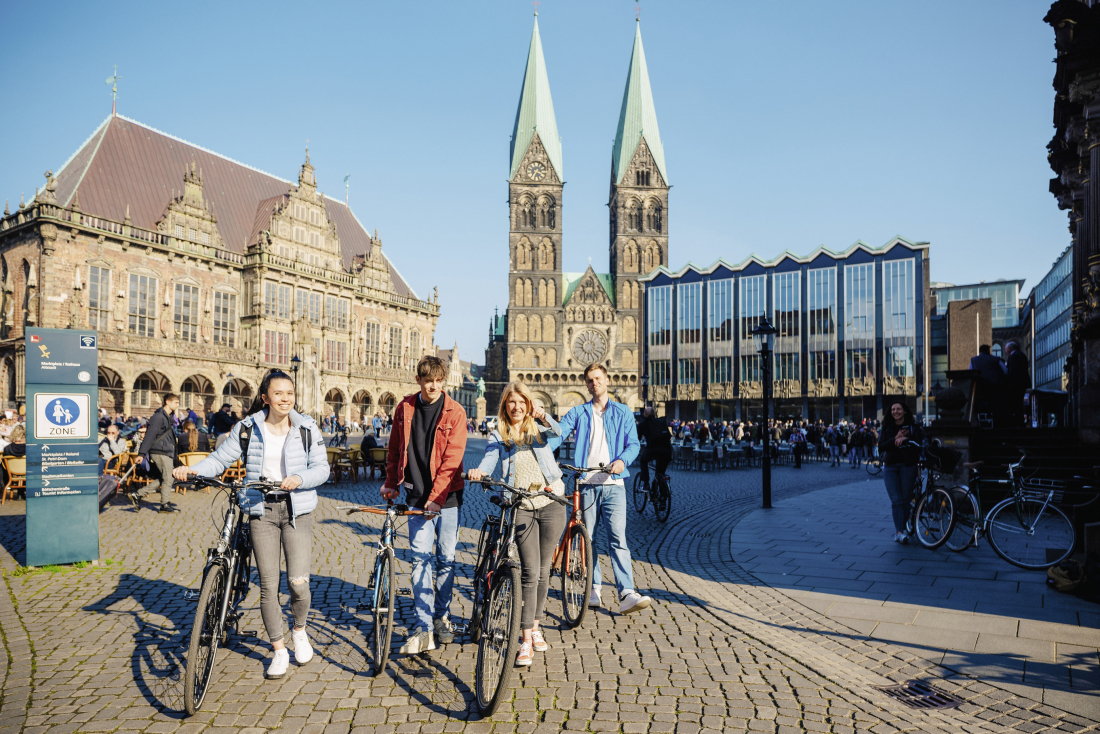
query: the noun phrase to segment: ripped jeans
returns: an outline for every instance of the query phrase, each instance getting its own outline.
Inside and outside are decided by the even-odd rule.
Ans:
[[[252,517],[250,521],[252,540],[261,589],[260,609],[263,622],[270,641],[274,643],[283,639],[282,613],[279,598],[280,564],[280,545],[285,555],[291,610],[295,626],[305,628],[311,600],[309,583],[312,517],[308,514],[297,517],[292,527],[288,503],[284,502],[264,502],[264,517]]]

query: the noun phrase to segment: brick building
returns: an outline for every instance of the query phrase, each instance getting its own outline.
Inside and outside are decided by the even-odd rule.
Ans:
[[[0,218],[0,264],[3,296],[0,311],[0,398],[9,406],[24,400],[24,327],[31,326],[98,330],[100,406],[129,415],[150,415],[166,391],[181,393],[183,405],[201,414],[226,400],[246,408],[266,372],[278,367],[296,376],[300,410],[315,415],[336,411],[346,418],[390,410],[400,397],[416,389],[412,371],[421,354],[434,352],[433,339],[439,312],[437,299],[421,300],[384,254],[380,238],[370,236],[347,205],[319,193],[308,150],[296,183],[273,176],[120,116],[111,115],[55,174],[47,171],[45,189]]]

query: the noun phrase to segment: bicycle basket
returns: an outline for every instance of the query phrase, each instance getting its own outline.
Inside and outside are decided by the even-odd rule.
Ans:
[[[955,450],[947,447],[939,446],[930,446],[927,451],[929,457],[938,471],[947,474],[953,474],[962,456],[961,452]]]
[[[1067,486],[1064,481],[1030,477],[1020,481],[1021,492],[1024,498],[1045,501],[1052,492],[1051,502],[1058,504],[1063,502],[1064,497]]]

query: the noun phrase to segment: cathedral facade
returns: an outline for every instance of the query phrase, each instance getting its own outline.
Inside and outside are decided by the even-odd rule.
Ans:
[[[494,317],[486,357],[486,395],[489,413],[494,415],[503,385],[512,380],[525,382],[548,411],[558,415],[589,399],[581,373],[586,365],[596,362],[608,367],[611,397],[632,407],[641,406],[640,374],[642,295],[638,278],[668,263],[668,178],[639,27],[636,32],[612,155],[609,198],[609,273],[596,273],[591,266],[582,274],[562,271],[562,216],[563,184],[562,153],[536,16],[510,148],[509,192],[509,304],[504,316]]]

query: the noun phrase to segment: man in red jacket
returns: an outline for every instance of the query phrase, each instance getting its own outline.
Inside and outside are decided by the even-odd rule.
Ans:
[[[439,514],[431,517],[409,516],[408,529],[413,561],[412,582],[417,626],[400,649],[401,653],[414,654],[436,649],[435,638],[444,644],[454,640],[449,614],[454,580],[455,553],[464,485],[462,474],[467,437],[465,412],[459,404],[444,393],[443,388],[448,372],[447,366],[438,357],[426,356],[418,362],[416,380],[421,390],[404,398],[395,409],[388,447],[387,476],[380,494],[387,500],[398,498],[401,488],[405,489],[407,505]]]

